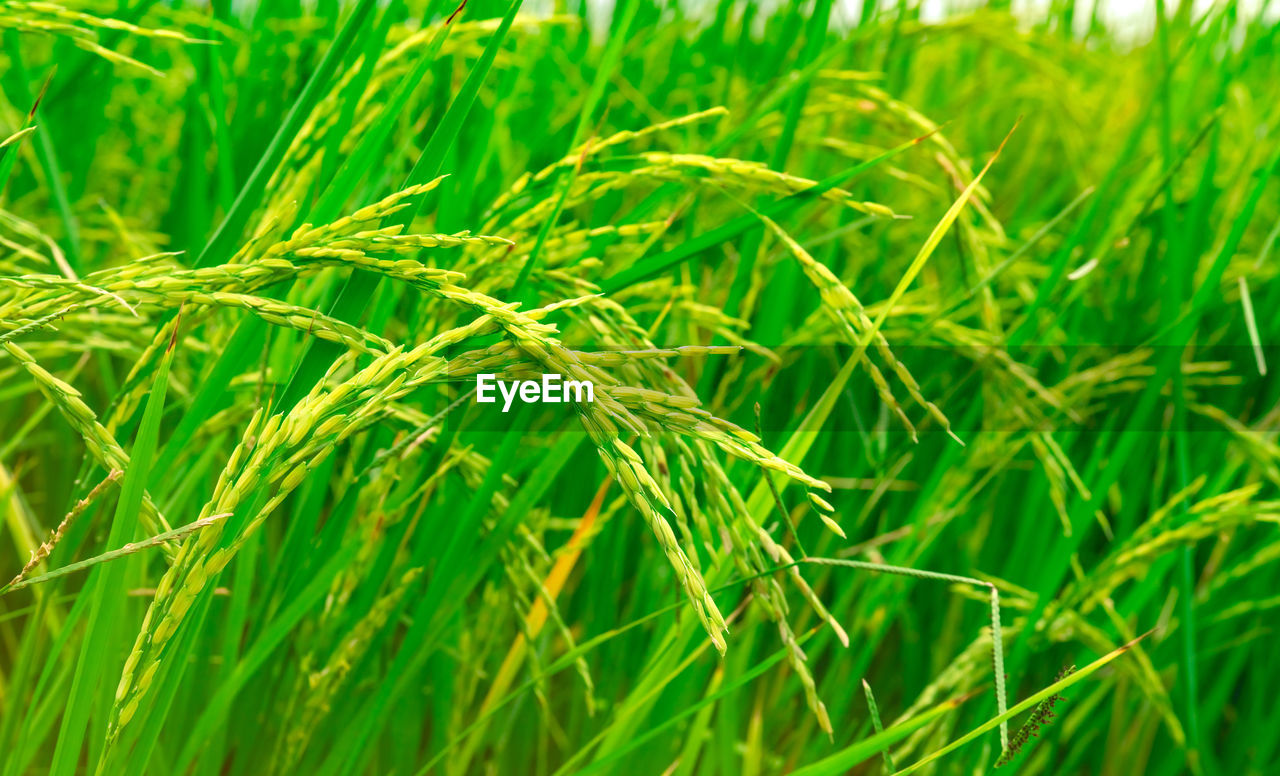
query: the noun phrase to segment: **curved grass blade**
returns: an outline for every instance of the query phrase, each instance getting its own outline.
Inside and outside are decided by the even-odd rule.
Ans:
[[[137,542],[130,542],[117,549],[32,577],[24,579],[8,587],[0,588],[0,595],[20,590],[29,586],[50,581],[111,561],[116,560],[143,550],[183,538],[229,515],[221,514],[207,517]]]
[[[826,758],[793,771],[791,776],[836,776],[847,773],[850,769],[882,752],[887,752],[889,747],[916,731],[957,708],[973,696],[969,695],[950,700],[938,705],[927,711],[902,723],[854,744]]]
[[[894,776],[909,774],[961,747],[1019,714],[1035,707],[1047,698],[1059,693],[1092,674],[1125,653],[1146,636],[1144,635],[1123,645],[1099,658],[1083,668],[1050,685],[1009,709],[1004,713],[990,719],[968,733],[909,766],[897,772]]]
[[[586,766],[572,772],[578,776],[586,776],[603,771],[617,760],[709,705],[745,686],[785,659],[790,647],[784,646],[731,681],[670,717],[663,722],[641,734],[634,737],[625,744]],[[802,645],[817,632],[815,628],[797,639],[797,644]],[[698,650],[705,650],[709,645],[704,642]],[[564,768],[557,773],[566,773]],[[566,769],[571,763],[566,763]]]

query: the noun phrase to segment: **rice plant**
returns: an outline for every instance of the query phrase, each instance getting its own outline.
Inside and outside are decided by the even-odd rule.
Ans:
[[[521,0],[186,3],[0,0],[0,774],[633,774],[1048,773],[1267,774],[1280,768],[1273,707],[1280,671],[1271,643],[1280,601],[1280,387],[1269,368],[1276,338],[1280,60],[1271,6],[1158,2],[1122,25],[1109,5],[698,2],[526,3]]]

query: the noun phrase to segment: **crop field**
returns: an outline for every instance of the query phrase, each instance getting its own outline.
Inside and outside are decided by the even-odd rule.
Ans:
[[[0,776],[506,775],[1174,774],[1247,776],[1280,773],[1280,349],[1280,14],[1260,3],[1155,2],[1119,26],[1102,3],[569,0],[0,1]]]

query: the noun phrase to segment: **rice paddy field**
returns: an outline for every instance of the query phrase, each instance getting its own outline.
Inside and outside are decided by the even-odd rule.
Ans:
[[[914,4],[466,0],[2,2],[0,25],[0,775],[711,774],[1279,774],[1280,404],[1280,255],[1280,22],[1269,7],[1159,2],[1122,31],[1093,3]],[[544,379],[591,383],[593,396],[552,404],[485,402],[479,382]]]

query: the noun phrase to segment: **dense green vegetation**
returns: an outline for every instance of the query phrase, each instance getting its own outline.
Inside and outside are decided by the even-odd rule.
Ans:
[[[681,5],[622,0],[602,17],[575,2],[523,9],[521,0],[214,3],[4,3],[0,1],[0,584],[0,650],[0,774],[701,774],[976,773],[1275,774],[1280,473],[1277,307],[1279,25],[1223,4],[1202,15],[1160,3],[1150,36],[1120,38],[1071,1],[1025,17],[999,2],[927,23],[909,2],[859,10],[825,0],[766,7],[738,0]],[[470,394],[480,372],[510,379],[549,373],[595,381],[595,402],[503,412]]]

